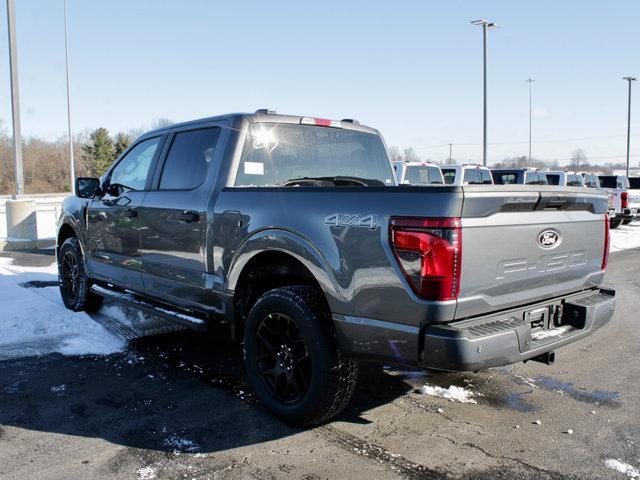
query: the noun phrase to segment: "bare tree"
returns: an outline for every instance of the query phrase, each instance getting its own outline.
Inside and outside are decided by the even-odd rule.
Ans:
[[[391,161],[396,162],[403,161],[403,157],[402,154],[397,146],[391,146],[388,150],[389,158],[390,156]]]
[[[589,164],[585,150],[581,148],[575,148],[571,153],[571,158],[569,168],[573,170],[583,170],[590,165]]]
[[[415,151],[413,147],[408,147],[403,150],[404,161],[407,162],[415,162],[420,161],[420,158]]]

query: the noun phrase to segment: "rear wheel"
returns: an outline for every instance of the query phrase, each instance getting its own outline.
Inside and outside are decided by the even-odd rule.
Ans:
[[[249,314],[245,328],[245,362],[249,379],[258,397],[265,406],[283,420],[298,425],[318,424],[338,414],[347,405],[355,389],[358,368],[356,362],[343,356],[338,343],[329,312],[320,293],[314,288],[300,286],[274,289],[261,296]]]
[[[632,223],[633,219],[631,218],[629,219],[624,219],[622,223],[624,225],[628,225],[628,224]]]
[[[610,219],[610,227],[611,229],[615,229],[619,227],[622,224],[623,220],[621,217],[615,217]]]
[[[75,311],[94,311],[100,308],[102,301],[102,297],[93,294],[90,290],[91,283],[85,271],[83,255],[77,238],[72,237],[65,240],[58,253],[58,279],[61,295],[63,302],[68,309]]]

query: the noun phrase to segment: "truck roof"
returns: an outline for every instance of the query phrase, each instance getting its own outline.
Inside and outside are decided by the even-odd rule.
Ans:
[[[235,120],[244,119],[252,123],[280,123],[301,124],[303,120],[329,120],[318,117],[295,115],[282,115],[266,109],[260,109],[253,113],[241,112],[224,114],[187,121],[169,125],[145,132],[141,136],[160,133],[178,128],[193,126],[203,123],[228,120],[232,121]],[[379,131],[375,129],[360,124],[356,120],[350,119],[342,119],[340,120],[331,120],[333,127],[356,130],[368,133],[379,135]],[[303,123],[307,125],[313,123]]]

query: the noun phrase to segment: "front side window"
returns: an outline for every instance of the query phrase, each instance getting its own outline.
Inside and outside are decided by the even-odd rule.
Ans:
[[[110,188],[119,193],[134,190],[144,190],[152,161],[160,142],[160,137],[157,137],[143,141],[138,144],[131,150],[127,154],[114,168],[111,173],[109,181]]]
[[[214,151],[220,132],[219,128],[213,127],[177,133],[173,140],[165,161],[160,182],[160,190],[190,190],[196,188],[204,182],[212,160]]]
[[[235,183],[236,186],[274,187],[289,186],[376,186],[394,185],[394,175],[384,145],[378,135],[347,129],[295,124],[257,123],[250,125],[245,142]]]

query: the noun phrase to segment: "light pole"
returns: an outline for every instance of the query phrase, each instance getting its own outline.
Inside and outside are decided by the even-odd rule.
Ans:
[[[15,4],[14,0],[7,0],[7,11],[8,33],[10,74],[12,117],[13,141],[14,165],[14,170],[16,189],[16,195],[22,195],[24,192],[24,183],[22,153],[22,145],[20,123],[19,88],[18,83],[18,69],[17,58],[16,35],[15,8]]]
[[[529,161],[529,167],[531,167],[532,159],[532,85],[535,80],[529,77],[526,81],[529,85],[529,157],[528,155]]]
[[[483,165],[487,166],[487,29],[497,27],[496,23],[485,21],[487,20],[480,20],[472,21],[471,24],[482,26],[483,30]]]
[[[628,106],[627,139],[627,144],[626,167],[626,176],[629,177],[630,149],[630,137],[631,115],[631,85],[632,81],[636,81],[637,78],[631,76],[622,78],[628,82]]]
[[[67,5],[67,0],[64,0],[64,26],[65,48],[66,76],[67,109],[68,125],[68,134],[70,161],[71,190],[74,195],[75,193],[75,170],[71,120],[70,93],[69,59],[68,34],[68,28],[67,24],[68,20]]]
[[[452,143],[449,143],[449,164],[453,164],[452,153]]]

